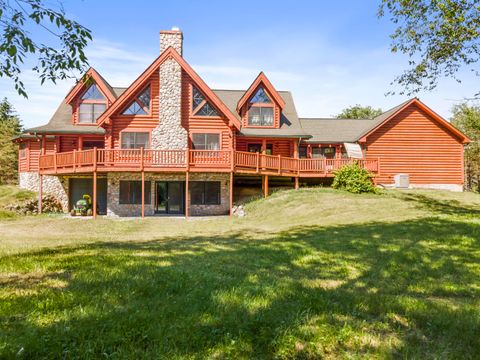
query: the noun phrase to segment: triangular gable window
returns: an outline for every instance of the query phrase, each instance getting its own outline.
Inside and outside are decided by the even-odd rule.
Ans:
[[[255,94],[251,100],[250,103],[271,103],[271,99],[268,96],[263,88],[264,87],[260,87]]]
[[[122,113],[124,115],[148,115],[150,108],[150,101],[151,97],[150,90],[150,85],[145,90],[140,93]]]
[[[83,95],[81,99],[84,100],[105,100],[105,98],[99,90],[95,84],[92,84],[88,89]]]
[[[199,116],[206,116],[217,117],[219,116],[217,110],[208,102],[200,91],[194,86],[192,88],[192,115]]]

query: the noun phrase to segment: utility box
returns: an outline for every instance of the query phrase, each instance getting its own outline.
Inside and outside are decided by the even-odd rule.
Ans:
[[[398,188],[406,189],[409,188],[410,181],[409,180],[409,174],[398,174],[394,176],[395,187]]]

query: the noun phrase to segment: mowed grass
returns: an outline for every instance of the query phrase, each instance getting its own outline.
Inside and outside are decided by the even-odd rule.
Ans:
[[[431,191],[390,191],[380,195],[353,195],[328,189],[302,189],[277,193],[267,199],[249,203],[246,218],[226,218],[185,220],[168,218],[128,220],[99,219],[95,221],[47,216],[18,217],[0,222],[0,358],[72,359],[245,358],[417,358],[422,359],[453,358],[458,359],[479,358],[480,347],[480,195]]]

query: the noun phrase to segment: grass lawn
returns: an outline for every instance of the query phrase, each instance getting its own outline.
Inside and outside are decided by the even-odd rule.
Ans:
[[[70,359],[247,358],[455,358],[459,359],[478,358],[480,347],[480,195],[431,191],[390,191],[380,195],[353,195],[328,189],[303,189],[277,193],[267,199],[249,203],[246,218],[184,221],[170,218],[127,220],[101,219],[90,221],[48,215],[4,218],[0,223],[0,358]],[[15,191],[0,190],[4,197],[15,196]]]

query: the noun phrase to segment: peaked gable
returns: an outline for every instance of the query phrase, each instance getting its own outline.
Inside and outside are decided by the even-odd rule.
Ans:
[[[470,142],[470,139],[453,125],[444,119],[438,114],[431,109],[417,98],[412,99],[407,101],[378,116],[373,120],[377,120],[374,126],[366,132],[359,137],[359,142],[365,142],[367,137],[385,124],[391,120],[398,114],[408,107],[412,105],[416,106],[430,116],[431,119],[449,132],[454,136],[458,138],[464,145]]]
[[[246,103],[252,96],[256,95],[260,88],[267,92],[267,96],[272,98],[278,105],[282,110],[285,106],[285,102],[276,90],[263,72],[260,73],[240,99],[238,103],[236,109],[238,113]]]
[[[70,91],[65,98],[65,102],[70,105],[76,97],[83,91],[88,91],[92,85],[96,85],[97,90],[99,90],[103,96],[105,96],[110,103],[114,102],[116,98],[113,92],[112,88],[106,81],[95,69],[91,67]]]
[[[132,97],[136,93],[140,91],[154,72],[158,70],[159,66],[165,61],[170,58],[176,61],[181,67],[192,79],[195,84],[204,95],[209,98],[215,107],[227,117],[230,126],[234,126],[238,129],[240,129],[240,122],[235,116],[193,69],[178,53],[173,47],[170,47],[162,53],[127,89],[102,115],[99,119],[98,126],[104,123],[117,111],[125,106],[127,106],[126,101]]]

